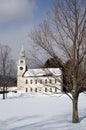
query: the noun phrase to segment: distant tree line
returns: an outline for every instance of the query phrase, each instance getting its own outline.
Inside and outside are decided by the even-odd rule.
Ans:
[[[4,45],[0,44],[0,90],[3,95],[3,99],[5,99],[5,97],[7,90],[8,86],[10,86],[14,84],[16,84],[16,75],[15,62],[11,56],[11,49],[8,45]]]

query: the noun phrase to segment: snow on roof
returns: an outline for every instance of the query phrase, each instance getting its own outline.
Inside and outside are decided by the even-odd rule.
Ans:
[[[41,68],[39,69],[27,69],[29,70],[25,72],[24,77],[28,77],[33,76],[33,77],[36,76],[45,76],[52,75],[57,76],[61,75],[61,71],[60,68]]]

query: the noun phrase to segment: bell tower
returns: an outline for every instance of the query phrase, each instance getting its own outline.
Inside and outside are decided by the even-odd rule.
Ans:
[[[24,80],[23,75],[26,70],[26,61],[25,52],[23,46],[22,46],[19,57],[18,61],[18,65],[17,76],[17,85],[18,91],[19,91],[23,90],[24,86]]]
[[[24,73],[26,70],[26,61],[25,52],[23,46],[22,47],[20,53],[18,64],[18,76],[21,77],[22,77]]]

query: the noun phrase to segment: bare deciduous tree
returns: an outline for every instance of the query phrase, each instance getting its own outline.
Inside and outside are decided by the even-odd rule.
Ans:
[[[13,77],[15,73],[14,69],[15,70],[14,64],[15,66],[15,64],[13,60],[10,56],[10,54],[11,50],[9,46],[5,45],[0,45],[0,74],[1,74],[3,78],[1,82],[3,90],[3,99],[5,99],[5,95],[7,87],[8,86],[9,80],[12,75]]]
[[[86,1],[84,0],[66,0],[58,2],[53,6],[53,8],[48,14],[48,16],[37,28],[33,30],[30,36],[31,38],[37,46],[39,46],[52,56],[51,57],[55,59],[55,58],[58,59],[60,63],[63,73],[64,79],[65,77],[65,82],[63,82],[63,85],[66,90],[68,90],[64,92],[66,93],[67,91],[70,92],[70,96],[67,92],[67,94],[70,98],[72,100],[73,110],[72,122],[74,123],[78,123],[79,122],[78,111],[78,102],[79,94],[84,91],[86,91],[86,37]],[[64,54],[64,58],[67,62],[64,64],[62,60],[63,56]],[[59,58],[59,54],[60,53],[62,54],[60,57],[60,61]],[[59,53],[58,54],[56,51],[57,49]]]

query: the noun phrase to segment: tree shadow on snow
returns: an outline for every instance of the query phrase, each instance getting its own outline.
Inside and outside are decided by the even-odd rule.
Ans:
[[[86,115],[85,115],[81,117],[80,116],[79,122],[81,122],[85,119],[86,121]]]
[[[63,117],[55,116],[48,119],[45,119],[45,120],[41,118],[42,119],[37,121],[37,120],[34,121],[34,115],[33,118],[32,116],[33,120],[31,123],[30,121],[29,123],[30,119],[29,117],[28,120],[28,124],[23,124],[20,126],[15,126],[17,127],[10,129],[13,130],[28,130],[26,129],[31,130],[36,130],[34,129],[39,130],[58,130],[56,129],[60,128],[58,129],[63,128],[66,127],[64,128],[70,127],[70,123],[67,124],[65,120],[65,117],[61,118]]]

